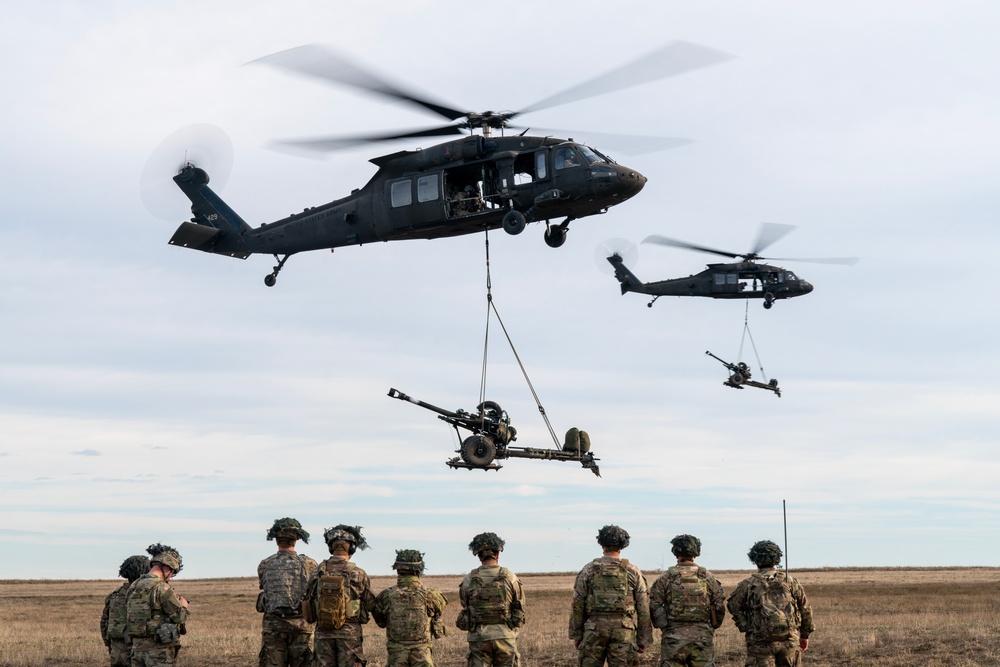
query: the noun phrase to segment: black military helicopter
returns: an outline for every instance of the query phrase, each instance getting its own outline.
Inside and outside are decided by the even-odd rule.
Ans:
[[[372,142],[454,135],[469,135],[421,150],[403,150],[369,160],[379,168],[369,182],[348,196],[254,228],[233,211],[209,186],[209,173],[187,161],[172,178],[191,202],[192,219],[181,223],[169,242],[176,245],[243,259],[252,254],[272,254],[277,262],[264,284],[272,286],[289,256],[305,251],[393,240],[442,238],[502,227],[508,234],[521,234],[528,222],[545,221],[544,241],[551,247],[563,246],[570,221],[604,212],[638,194],[647,180],[642,174],[579,142],[547,136],[526,136],[527,129],[514,136],[502,136],[512,119],[522,114],[559,105],[697,69],[731,58],[728,54],[686,42],[673,42],[646,56],[517,111],[469,112],[442,104],[389,83],[323,47],[312,44],[271,55],[258,62],[411,103],[447,119],[449,124],[425,129],[367,136],[303,139],[281,143],[284,147],[298,150],[329,151]]]
[[[695,296],[722,299],[762,299],[764,308],[769,310],[776,300],[800,296],[812,292],[813,285],[790,271],[777,266],[756,263],[765,259],[759,253],[795,228],[791,225],[763,223],[755,246],[750,252],[743,254],[714,249],[656,235],[647,237],[643,242],[677,247],[742,259],[740,262],[730,263],[708,264],[706,270],[688,277],[643,283],[626,267],[620,253],[616,252],[607,257],[621,286],[621,293],[636,292],[655,296],[647,305],[651,307],[660,296]],[[832,264],[855,264],[859,258],[845,257],[841,258],[770,258],[779,261],[790,261]]]

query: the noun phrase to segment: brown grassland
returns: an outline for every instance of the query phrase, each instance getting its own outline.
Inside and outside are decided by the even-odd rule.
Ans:
[[[817,627],[804,663],[816,667],[839,666],[911,667],[925,665],[962,667],[1000,665],[1000,568],[838,568],[794,572],[806,589],[813,608]],[[29,667],[109,664],[97,630],[105,596],[119,584],[111,581],[0,581],[0,667]],[[185,667],[248,666],[257,664],[260,620],[253,607],[258,588],[255,578],[196,580],[176,579],[175,588],[191,601],[192,615],[180,660]],[[576,654],[566,636],[573,574],[521,574],[527,596],[528,623],[518,639],[523,663],[528,666],[570,666],[576,664]],[[425,576],[424,582],[443,591],[449,601],[445,619],[450,633],[434,645],[438,667],[457,667],[465,664],[465,636],[455,628],[459,576]],[[717,665],[735,667],[744,664],[742,639],[729,619],[716,634]],[[366,629],[366,649],[371,667],[385,665],[384,632],[371,623]],[[728,591],[749,572],[745,570],[715,572]],[[657,643],[640,658],[640,667],[654,667],[659,653]],[[375,593],[395,582],[393,577],[374,577]],[[658,573],[647,572],[650,584]]]

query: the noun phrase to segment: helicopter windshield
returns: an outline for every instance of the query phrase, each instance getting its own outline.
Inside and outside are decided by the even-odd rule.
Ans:
[[[555,149],[554,160],[555,169],[558,170],[575,167],[593,165],[591,164],[607,162],[607,161],[588,146],[573,144],[559,146]]]

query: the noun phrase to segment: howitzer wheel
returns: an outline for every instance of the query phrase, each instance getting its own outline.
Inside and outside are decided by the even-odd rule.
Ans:
[[[462,444],[460,449],[460,453],[462,460],[471,465],[478,466],[487,466],[494,460],[496,453],[496,448],[494,443],[489,439],[479,435],[474,435],[465,439]]]

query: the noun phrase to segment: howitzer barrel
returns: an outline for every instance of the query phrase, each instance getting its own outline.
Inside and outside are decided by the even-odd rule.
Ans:
[[[447,417],[460,420],[463,416],[454,411],[447,410],[414,398],[391,387],[387,396],[409,402]]]
[[[731,368],[733,365],[726,361],[713,354],[709,351],[706,351],[705,354],[712,357],[720,362],[728,368]]]

